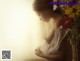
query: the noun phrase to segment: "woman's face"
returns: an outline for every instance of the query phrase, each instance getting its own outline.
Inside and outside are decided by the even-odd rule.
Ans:
[[[48,22],[49,20],[50,19],[42,14],[39,15],[40,20],[45,21],[43,22]]]
[[[48,22],[49,21],[51,17],[48,12],[44,11],[46,12],[38,13],[37,13],[40,19],[41,20],[45,22]]]

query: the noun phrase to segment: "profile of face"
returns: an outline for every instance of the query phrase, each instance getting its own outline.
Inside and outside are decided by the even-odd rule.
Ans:
[[[40,21],[41,20],[45,22],[48,22],[50,18],[47,16],[42,15],[44,14],[39,14]]]
[[[47,11],[44,12],[43,10],[43,12],[39,13],[41,12],[37,12],[38,15],[40,19],[41,20],[45,22],[48,22],[50,20],[51,16],[51,14]]]

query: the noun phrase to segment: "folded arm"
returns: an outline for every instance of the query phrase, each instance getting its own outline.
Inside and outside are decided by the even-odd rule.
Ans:
[[[52,60],[62,60],[66,58],[72,53],[70,51],[71,50],[71,47],[69,46],[71,44],[67,42],[67,40],[64,39],[63,42],[61,43],[58,54],[46,54],[47,55],[43,54],[43,52],[40,51],[40,49],[36,49],[36,52],[35,52],[37,56],[39,56],[44,58],[47,58],[47,59],[52,59]],[[70,58],[69,58],[70,61]],[[69,44],[69,45],[68,44]],[[69,53],[70,52],[70,53]],[[68,54],[69,54],[69,55]],[[67,60],[67,59],[66,60]]]
[[[61,52],[57,54],[52,54],[46,55],[48,54],[45,55],[38,49],[37,48],[35,54],[40,57],[49,59],[54,60],[62,60],[64,56]]]

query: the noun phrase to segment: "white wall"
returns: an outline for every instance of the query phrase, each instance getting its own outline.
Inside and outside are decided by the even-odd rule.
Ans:
[[[34,49],[38,46],[45,37],[49,30],[50,26],[50,24],[46,23],[40,21],[38,17],[34,12],[32,9],[32,6],[33,0],[0,0],[0,60],[1,58],[1,51],[4,50],[11,50],[12,52],[12,61],[23,60],[27,59],[38,58],[34,53]]]

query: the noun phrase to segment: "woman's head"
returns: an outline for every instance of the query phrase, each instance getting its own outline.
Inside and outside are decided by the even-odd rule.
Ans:
[[[33,4],[33,8],[34,10],[38,15],[39,17],[40,15],[41,19],[45,20],[46,22],[51,16],[52,18],[53,7],[48,3],[52,0],[35,0]]]
[[[33,8],[34,10],[38,15],[41,19],[42,20],[47,22],[47,20],[48,22],[50,18],[58,19],[56,18],[61,17],[62,17],[61,14],[60,10],[56,9],[58,10],[53,11],[53,6],[49,4],[51,1],[53,2],[53,0],[39,0],[35,0],[33,4]]]

